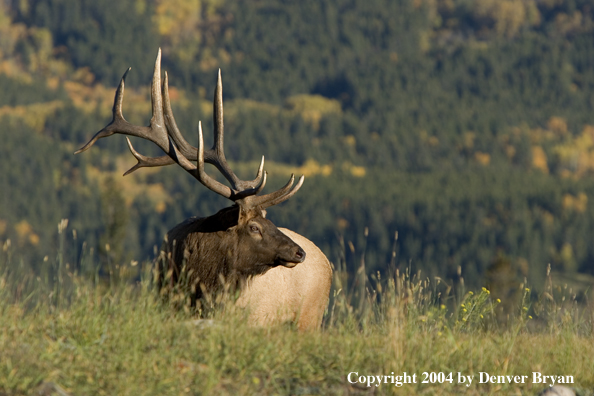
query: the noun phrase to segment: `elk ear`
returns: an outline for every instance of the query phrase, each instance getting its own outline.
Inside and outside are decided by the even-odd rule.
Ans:
[[[242,208],[238,205],[233,205],[233,206],[225,208],[216,213],[216,222],[218,228],[228,229],[234,227],[238,225],[238,221],[240,221],[241,217]]]
[[[239,207],[238,225],[245,224],[250,220],[254,218],[259,216],[264,217],[264,216],[261,209],[257,208],[247,208],[240,204]]]
[[[241,205],[239,205],[238,218],[237,224],[240,225],[245,224],[247,223],[249,219],[253,217],[252,210],[248,209],[247,209]]]
[[[263,218],[266,218],[267,212],[267,211],[263,209],[262,211],[261,209],[261,214]]]

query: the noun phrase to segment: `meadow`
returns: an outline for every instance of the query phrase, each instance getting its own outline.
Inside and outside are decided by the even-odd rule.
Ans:
[[[330,301],[321,331],[302,334],[289,325],[255,329],[244,325],[243,313],[233,310],[229,304],[199,320],[189,307],[175,309],[161,299],[152,284],[151,264],[134,262],[100,271],[92,259],[93,251],[86,252],[75,266],[69,253],[60,248],[56,257],[45,257],[42,272],[35,272],[18,258],[18,248],[6,241],[0,252],[0,395],[52,394],[59,395],[276,395],[461,394],[476,395],[499,394],[535,395],[554,381],[574,381],[568,385],[580,395],[594,394],[594,372],[591,365],[594,354],[594,309],[586,294],[580,298],[566,285],[557,284],[550,272],[538,293],[521,283],[508,308],[486,288],[465,291],[463,277],[457,284],[395,269],[390,273],[365,276],[365,260],[361,259],[359,271],[350,278],[340,262],[336,265]]]
[[[0,395],[198,395],[537,394],[554,380],[566,382],[581,395],[594,395],[594,305],[590,299],[594,276],[594,176],[594,8],[591,0],[337,0],[292,2],[277,0],[30,0],[0,2],[0,310]],[[275,208],[269,218],[312,239],[335,264],[334,282],[322,329],[304,334],[289,325],[266,328],[248,328],[243,314],[224,301],[201,318],[186,304],[183,294],[165,304],[152,283],[150,256],[168,228],[191,216],[211,214],[223,207],[222,198],[196,186],[195,179],[172,168],[120,176],[133,162],[123,139],[104,139],[89,154],[74,156],[73,152],[110,119],[115,88],[123,72],[132,66],[126,85],[125,114],[130,123],[146,125],[150,117],[149,83],[158,47],[163,48],[163,67],[171,78],[171,101],[180,130],[192,142],[200,119],[211,140],[212,97],[218,69],[224,74],[226,145],[233,167],[253,172],[252,162],[265,154],[270,186],[283,184],[290,173],[306,175],[306,184],[288,205]],[[134,146],[145,155],[158,155],[146,141]]]

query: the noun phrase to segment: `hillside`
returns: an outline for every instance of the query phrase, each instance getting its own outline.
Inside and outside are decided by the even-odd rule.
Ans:
[[[250,176],[262,154],[266,156],[270,190],[279,187],[291,172],[307,175],[303,189],[289,202],[269,210],[269,218],[314,240],[336,264],[354,271],[364,251],[367,272],[386,271],[392,266],[422,270],[424,274],[457,280],[461,270],[468,285],[479,286],[493,279],[492,272],[504,267],[509,280],[528,278],[534,286],[542,283],[549,263],[555,271],[571,274],[594,274],[594,247],[590,242],[594,224],[594,10],[586,0],[345,0],[285,2],[276,0],[241,1],[221,0],[122,0],[115,4],[106,0],[13,0],[0,4],[0,231],[0,242],[32,268],[42,268],[45,256],[55,255],[60,219],[69,219],[65,241],[77,252],[68,263],[76,269],[83,251],[93,249],[100,264],[150,260],[166,231],[189,216],[210,214],[227,204],[178,169],[142,170],[122,179],[123,172],[134,164],[122,136],[102,140],[93,150],[77,156],[71,154],[109,121],[115,85],[130,65],[124,108],[126,118],[136,124],[148,124],[150,75],[158,47],[163,49],[163,66],[168,72],[176,121],[191,143],[199,120],[203,120],[207,142],[212,140],[211,100],[218,68],[222,70],[225,103],[226,153],[241,175]],[[150,156],[159,152],[145,142],[134,142],[136,149]]]

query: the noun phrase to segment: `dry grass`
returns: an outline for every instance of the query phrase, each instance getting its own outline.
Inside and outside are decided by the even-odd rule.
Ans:
[[[453,290],[441,281],[423,280],[409,274],[396,273],[386,279],[368,278],[359,273],[347,289],[345,272],[337,271],[333,293],[322,331],[304,334],[288,326],[261,329],[245,326],[241,312],[216,312],[212,321],[198,321],[186,310],[174,310],[161,302],[152,288],[148,266],[141,272],[141,281],[135,284],[113,280],[110,285],[70,273],[60,254],[42,277],[34,274],[8,256],[8,248],[0,254],[0,395],[51,394],[86,395],[274,395],[461,394],[536,394],[547,385],[532,383],[532,371],[548,375],[572,375],[580,395],[594,394],[592,362],[594,347],[592,307],[555,296],[552,300],[543,294],[532,298],[525,285],[510,320],[502,325],[495,314],[497,303],[486,289],[472,293]],[[358,376],[416,374],[417,383],[397,387],[389,383],[377,387],[359,383],[351,384],[347,379],[349,372],[357,372]],[[529,375],[526,384],[478,384],[480,371],[499,376],[512,375]],[[452,374],[453,383],[421,383],[424,372]],[[458,374],[476,376],[471,387],[456,383]]]

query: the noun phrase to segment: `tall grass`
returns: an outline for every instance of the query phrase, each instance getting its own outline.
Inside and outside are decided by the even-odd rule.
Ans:
[[[0,395],[49,394],[94,395],[211,395],[245,395],[442,394],[535,394],[549,385],[532,383],[532,371],[548,375],[572,375],[575,381],[571,386],[583,394],[594,394],[594,322],[592,305],[587,302],[579,303],[567,289],[557,287],[550,273],[539,294],[523,283],[513,311],[503,321],[498,313],[499,302],[485,289],[469,291],[440,279],[426,279],[420,275],[394,269],[385,274],[366,275],[364,254],[356,274],[346,274],[343,261],[336,264],[330,302],[321,332],[299,333],[290,325],[267,328],[252,328],[246,325],[243,314],[229,309],[215,312],[210,321],[197,321],[190,310],[174,309],[163,302],[152,287],[151,264],[114,266],[100,277],[90,250],[74,263],[75,257],[60,249],[56,257],[46,258],[41,273],[35,273],[18,258],[18,250],[5,241],[0,254]],[[352,371],[351,380],[360,376],[415,374],[417,382],[398,387],[388,382],[378,386],[347,380]],[[527,383],[478,383],[480,371],[499,376],[512,375],[529,375]],[[476,376],[471,386],[456,383],[458,374]],[[435,373],[433,383],[422,383],[424,372]],[[61,223],[60,238],[66,238],[66,224]],[[133,282],[127,281],[131,272],[136,274]],[[446,381],[450,372],[454,383]]]

